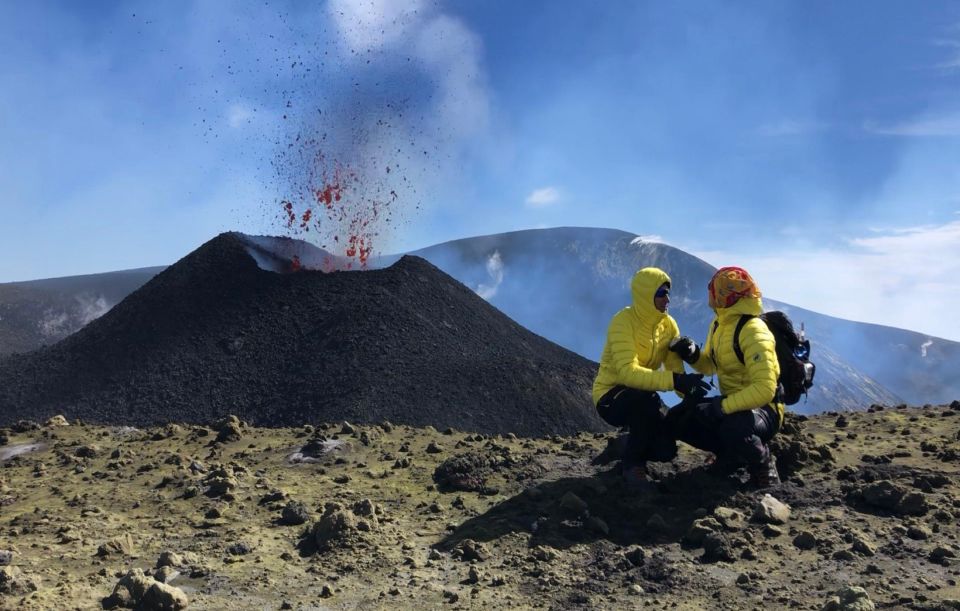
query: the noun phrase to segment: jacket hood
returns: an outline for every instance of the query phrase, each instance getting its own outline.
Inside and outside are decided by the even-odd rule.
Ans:
[[[758,316],[763,313],[762,301],[760,297],[742,297],[730,307],[722,308],[714,308],[718,318],[724,318],[728,316],[738,316],[745,315]]]
[[[632,306],[640,317],[656,322],[663,318],[666,314],[657,310],[654,304],[654,296],[659,287],[665,283],[670,284],[670,278],[663,270],[653,267],[649,267],[638,270],[631,281]]]

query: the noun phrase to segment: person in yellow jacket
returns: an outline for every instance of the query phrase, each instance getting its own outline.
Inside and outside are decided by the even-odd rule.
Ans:
[[[683,441],[716,455],[718,468],[732,469],[746,463],[753,484],[761,488],[780,483],[775,460],[767,444],[779,430],[783,419],[784,405],[779,399],[778,377],[780,373],[773,334],[759,317],[763,310],[760,290],[747,271],[738,267],[724,267],[717,271],[708,285],[709,304],[715,313],[703,349],[687,337],[678,338],[669,348],[700,373],[717,376],[721,395],[703,398],[693,407],[694,417],[686,418],[676,435]],[[735,337],[742,354],[742,358],[736,354]]]
[[[679,336],[679,327],[667,312],[671,282],[666,272],[649,266],[636,272],[631,282],[632,304],[616,313],[610,322],[592,394],[599,415],[610,425],[628,428],[628,437],[621,464],[623,476],[629,485],[639,487],[651,485],[646,466],[647,460],[668,461],[676,456],[676,441],[664,425],[665,407],[657,391],[675,391],[687,394],[697,387],[703,395],[709,387],[700,374],[685,373],[683,363],[678,355],[669,350],[669,344]]]

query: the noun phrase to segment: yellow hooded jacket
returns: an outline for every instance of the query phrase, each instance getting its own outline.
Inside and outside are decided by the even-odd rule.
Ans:
[[[722,409],[726,414],[755,409],[769,404],[776,410],[782,425],[784,410],[784,403],[774,402],[780,370],[776,354],[774,336],[763,321],[757,318],[763,311],[761,297],[743,297],[729,307],[715,309],[715,316],[699,359],[693,366],[697,371],[706,375],[717,375],[721,393],[725,398],[722,402]],[[741,330],[738,341],[745,359],[742,364],[734,351],[734,333],[741,316],[746,314],[755,317],[747,320]]]
[[[631,282],[632,304],[616,313],[610,322],[597,376],[594,382],[592,394],[595,405],[602,396],[615,386],[622,385],[640,390],[655,391],[673,390],[673,373],[684,373],[683,363],[679,357],[668,349],[670,341],[679,335],[678,325],[672,317],[656,309],[654,302],[654,295],[660,286],[670,282],[669,275],[657,268],[649,267],[638,270]],[[668,370],[660,369],[665,363]]]

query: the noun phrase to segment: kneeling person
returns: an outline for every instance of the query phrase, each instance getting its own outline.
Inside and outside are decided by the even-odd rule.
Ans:
[[[709,387],[699,374],[686,374],[680,357],[669,350],[670,343],[680,335],[677,323],[666,311],[669,305],[670,277],[658,268],[649,267],[638,270],[631,282],[632,304],[616,313],[610,323],[598,373],[593,386],[593,399],[600,416],[610,425],[627,428],[629,432],[622,463],[624,479],[631,485],[642,486],[650,480],[645,466],[648,461],[670,461],[676,456],[676,442],[663,423],[665,407],[657,392],[675,390],[681,393],[690,393],[695,387],[705,392]]]
[[[719,468],[733,468],[746,463],[753,484],[760,488],[780,483],[775,460],[767,444],[779,430],[783,422],[784,406],[779,396],[778,381],[780,370],[776,354],[774,336],[759,316],[763,311],[760,291],[751,276],[743,268],[725,267],[717,271],[708,285],[709,304],[715,313],[703,350],[687,337],[680,337],[669,348],[700,373],[717,376],[721,395],[701,400],[678,434],[679,439],[693,446],[716,454]],[[736,339],[743,356],[742,360],[736,353],[735,339],[739,325],[740,331]]]

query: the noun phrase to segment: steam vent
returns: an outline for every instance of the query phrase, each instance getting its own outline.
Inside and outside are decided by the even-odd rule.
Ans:
[[[534,436],[605,430],[589,399],[595,364],[524,329],[473,292],[423,259],[407,255],[388,268],[368,271],[311,272],[303,262],[318,254],[291,251],[299,242],[226,233],[217,236],[152,279],[103,316],[57,344],[0,361],[0,426],[14,422],[26,415],[41,421],[56,414],[95,423],[143,426],[163,422],[208,422],[232,413],[258,426],[287,426],[343,420],[372,423],[387,420],[397,423]]]

